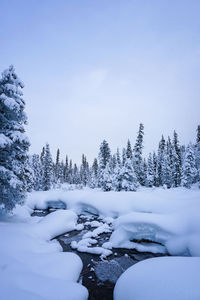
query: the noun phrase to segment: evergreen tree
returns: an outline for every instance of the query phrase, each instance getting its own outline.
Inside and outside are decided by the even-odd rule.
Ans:
[[[66,157],[64,169],[64,182],[68,182],[69,178],[68,179],[69,175],[69,166],[68,161],[68,157],[66,154]]]
[[[113,176],[112,170],[110,164],[110,163],[109,161],[106,165],[105,169],[103,169],[103,174],[102,183],[101,188],[102,186],[103,191],[110,191],[112,190]]]
[[[194,147],[190,144],[189,144],[186,150],[185,157],[183,163],[182,172],[182,176],[181,185],[187,188],[190,188],[191,186],[195,181],[196,176],[197,174],[197,170],[195,164],[195,156],[193,148]]]
[[[128,139],[126,153],[126,157],[131,160],[132,160],[133,156],[133,154],[131,144],[129,140]]]
[[[127,191],[136,191],[139,185],[137,179],[133,166],[132,162],[128,157],[124,165],[121,170],[122,182],[122,190]]]
[[[157,186],[159,186],[163,185],[163,165],[164,155],[166,144],[164,137],[162,135],[161,141],[159,143],[157,159]]]
[[[25,196],[25,182],[24,169],[27,158],[27,153],[29,146],[29,142],[25,134],[24,126],[27,121],[26,115],[24,111],[25,106],[25,102],[22,97],[23,96],[22,89],[24,86],[22,82],[18,77],[13,66],[11,66],[2,73],[2,77],[0,80],[0,193],[1,197],[0,208],[1,213],[5,213],[13,209],[16,203],[22,203]]]
[[[110,148],[108,142],[104,140],[100,146],[99,157],[99,173],[98,177],[99,181],[99,187],[103,187],[102,186],[104,183],[105,176],[104,175],[104,171],[107,165],[110,161],[111,153]],[[109,168],[108,166],[107,169]]]
[[[153,161],[152,154],[150,153],[148,157],[147,164],[147,185],[148,187],[152,187],[155,183],[155,173]]]
[[[56,183],[60,182],[59,174],[60,172],[60,151],[61,150],[57,149],[56,158],[56,163],[54,169],[55,173],[54,177],[55,175],[55,181]]]
[[[180,186],[181,182],[181,170],[182,166],[181,155],[181,150],[178,139],[178,135],[175,130],[174,133],[173,141],[174,151],[174,164],[175,168],[174,177],[174,185],[175,187]]]
[[[89,166],[85,155],[83,153],[82,158],[82,162],[80,170],[80,175],[82,184],[83,184],[85,187],[88,181],[89,173]]]
[[[53,165],[52,156],[51,156],[49,144],[47,142],[45,149],[45,153],[43,167],[44,168],[43,175],[43,188],[46,192],[48,190],[52,187],[53,181]]]
[[[153,167],[154,181],[153,185],[156,186],[158,186],[158,174],[157,161],[157,157],[155,151],[153,153]]]
[[[95,188],[98,187],[98,162],[96,158],[95,158],[91,168],[89,178],[90,178],[89,181],[89,185],[91,188]]]
[[[197,176],[197,181],[199,181],[199,188],[200,186],[200,125],[198,125],[197,130],[197,134],[195,148],[196,165],[198,171]]]
[[[140,184],[143,184],[143,175],[144,175],[142,171],[143,171],[143,166],[142,153],[143,145],[144,129],[144,125],[141,123],[139,126],[138,136],[137,137],[133,152],[133,156],[134,168],[137,179]]]
[[[43,188],[43,170],[41,162],[39,155],[34,154],[32,157],[32,161],[33,177],[33,189],[36,191],[42,190]]]
[[[121,166],[121,157],[119,152],[119,148],[117,148],[116,158],[117,160],[117,165],[120,166]]]
[[[126,150],[124,147],[122,150],[122,165],[124,166],[127,158],[126,154]]]

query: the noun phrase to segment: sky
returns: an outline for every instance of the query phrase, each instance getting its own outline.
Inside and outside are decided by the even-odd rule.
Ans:
[[[112,150],[126,146],[128,138],[134,146],[139,125],[142,121],[145,127],[144,146],[144,154],[156,149],[162,134],[172,136],[174,129],[178,132],[181,144],[195,140],[197,126],[200,122],[200,20],[199,16],[200,0],[122,0],[28,0],[0,0],[1,13],[0,24],[0,72],[13,63],[18,75],[25,82],[24,96],[28,118],[27,133],[31,142],[30,153],[40,153],[44,144],[48,141],[54,158],[58,147],[64,160],[66,154],[75,161],[79,163],[83,152],[91,162],[98,153],[99,146],[103,139],[107,140]]]

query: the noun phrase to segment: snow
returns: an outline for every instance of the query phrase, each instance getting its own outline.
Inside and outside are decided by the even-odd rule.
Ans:
[[[183,255],[200,256],[200,190],[194,188],[190,190],[183,188],[176,188],[168,190],[160,188],[145,189],[140,189],[137,193],[129,192],[115,192],[103,193],[98,190],[91,190],[87,189],[80,191],[74,191],[54,190],[47,192],[36,192],[29,195],[27,202],[30,208],[45,208],[50,200],[52,201],[59,200],[65,203],[67,207],[78,213],[85,210],[97,213],[109,222],[102,225],[95,222],[88,222],[85,224],[92,226],[100,225],[94,230],[86,233],[82,238],[97,238],[102,232],[111,232],[112,228],[108,225],[113,223],[114,230],[108,242],[103,244],[103,248],[111,250],[113,248],[120,248],[135,249],[142,252],[147,251],[154,253],[169,253],[173,255]],[[114,223],[112,217],[116,217]],[[143,240],[139,244],[137,240]],[[151,241],[152,243],[146,242]]]
[[[134,300],[175,300],[196,300],[200,299],[200,280],[199,276],[200,262],[200,258],[192,257],[162,257],[158,258],[148,259],[138,263],[131,267],[122,274],[115,285],[114,292],[114,300],[132,300],[134,297]]]
[[[108,224],[104,223],[104,224],[100,222],[96,221],[91,221],[93,222],[85,222],[85,224],[92,224],[90,223],[100,226],[92,231],[90,231],[86,232],[82,237],[82,239],[78,241],[73,240],[71,243],[71,248],[74,249],[75,249],[80,252],[84,252],[94,254],[99,255],[103,258],[104,258],[112,254],[112,251],[109,249],[105,247],[99,247],[101,246],[95,247],[91,247],[96,244],[97,244],[98,241],[96,240],[98,239],[100,234],[109,232],[112,230],[111,229]]]
[[[33,299],[66,299],[66,294],[68,299],[87,299],[88,293],[84,287],[77,283],[82,267],[82,263],[79,257],[72,253],[63,253],[60,244],[56,241],[51,239],[60,234],[72,230],[76,225],[77,216],[74,212],[62,210],[54,212],[44,217],[28,217],[28,209],[19,209],[19,206],[15,211],[15,215],[6,219],[1,219],[0,226],[0,234],[2,241],[0,249],[0,287],[2,299],[10,300]]]
[[[188,189],[180,187],[166,190],[161,188],[142,188],[135,192],[117,192],[111,191],[108,193],[102,193],[102,191],[98,189],[85,189],[81,190],[67,191],[64,189],[54,189],[46,192],[40,191],[30,193],[27,198],[27,205],[33,209],[45,209],[48,207],[47,202],[56,201],[60,200],[66,204],[67,209],[73,209],[76,213],[80,213],[84,211],[105,216],[106,217],[116,218],[122,215],[130,213],[131,211],[140,212],[146,212],[166,214],[170,213],[191,207],[200,207],[200,189]]]
[[[11,144],[13,142],[9,139],[11,138],[9,138],[2,133],[0,133],[0,147],[3,148],[7,145]]]

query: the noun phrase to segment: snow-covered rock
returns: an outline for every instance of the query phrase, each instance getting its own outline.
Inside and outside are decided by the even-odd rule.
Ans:
[[[134,265],[128,269],[121,275],[116,284],[114,290],[114,300],[165,300],[195,300],[200,299],[200,279],[199,275],[200,263],[200,258],[188,257],[164,257],[160,258],[147,259]]]

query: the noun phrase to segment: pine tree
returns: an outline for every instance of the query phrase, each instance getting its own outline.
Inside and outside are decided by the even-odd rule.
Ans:
[[[113,178],[113,174],[111,168],[110,163],[109,161],[106,165],[105,169],[103,169],[102,179],[102,183],[101,188],[102,186],[103,191],[110,191],[112,190]]]
[[[68,161],[68,157],[66,154],[66,157],[64,169],[64,182],[68,182],[69,181],[69,177],[68,179],[69,175],[69,168]]]
[[[56,158],[56,163],[54,169],[55,173],[54,177],[55,175],[55,182],[58,183],[60,182],[59,174],[60,172],[60,151],[61,150],[57,149]]]
[[[51,156],[49,144],[47,143],[45,148],[45,152],[43,168],[44,168],[43,175],[43,188],[46,192],[48,190],[52,187],[53,181],[53,165],[52,156]]]
[[[121,170],[122,180],[122,190],[127,191],[136,191],[139,185],[137,179],[133,166],[132,162],[128,157],[124,165]]]
[[[163,185],[163,165],[164,155],[166,144],[164,137],[162,135],[161,141],[159,143],[157,159],[157,186],[159,186]]]
[[[144,129],[144,125],[141,123],[139,126],[138,136],[137,137],[135,145],[133,151],[133,158],[134,168],[137,179],[140,184],[143,184],[143,166],[142,153],[143,145]]]
[[[187,188],[191,188],[191,186],[195,181],[195,179],[197,175],[197,170],[195,164],[195,156],[193,148],[194,147],[190,144],[189,144],[186,150],[182,168],[182,176],[181,185]]]
[[[155,176],[154,167],[153,160],[151,152],[148,157],[147,164],[147,185],[148,187],[152,187],[155,183]]]
[[[120,166],[121,166],[121,158],[119,150],[119,148],[117,148],[116,158],[117,160],[117,165]]]
[[[196,165],[198,171],[197,176],[197,181],[199,181],[199,189],[200,187],[200,125],[198,125],[197,130],[197,134],[195,148]]]
[[[175,130],[174,133],[173,141],[174,151],[174,164],[175,168],[174,177],[174,186],[176,187],[180,186],[181,182],[181,170],[182,166],[181,155],[181,150],[178,139],[178,135]]]
[[[32,162],[33,176],[34,180],[33,181],[33,189],[36,191],[38,191],[43,189],[43,170],[41,162],[39,155],[34,154],[32,157]]]
[[[25,195],[24,169],[27,158],[27,154],[29,146],[29,142],[25,134],[24,126],[28,120],[24,111],[25,107],[25,102],[22,97],[23,96],[22,89],[25,86],[16,74],[13,66],[11,66],[2,73],[2,77],[0,80],[0,196],[1,194],[0,210],[2,214],[12,210],[17,203],[22,203],[24,199]]]
[[[111,153],[110,148],[108,142],[104,140],[100,146],[99,157],[99,166],[98,183],[99,187],[102,187],[105,176],[104,175],[104,171],[107,165],[110,161]]]
[[[82,162],[80,170],[80,175],[82,184],[83,184],[85,187],[88,181],[89,173],[89,168],[87,160],[85,155],[83,153],[82,158]]]
[[[124,147],[122,150],[122,165],[124,166],[127,158],[126,154],[126,150]]]
[[[128,139],[126,153],[126,157],[131,160],[132,160],[133,156],[133,154],[131,144],[129,140]]]
[[[97,158],[95,158],[90,171],[89,178],[89,185],[91,188],[95,188],[98,187],[98,163]]]
[[[158,174],[157,161],[157,157],[155,151],[153,153],[153,167],[154,181],[153,185],[156,186],[158,186]]]

